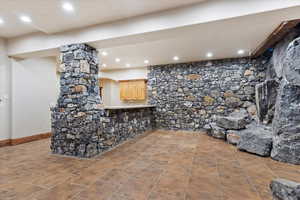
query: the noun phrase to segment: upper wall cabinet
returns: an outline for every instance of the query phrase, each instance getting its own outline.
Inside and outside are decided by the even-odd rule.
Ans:
[[[120,81],[120,99],[123,101],[141,101],[146,99],[146,80],[142,79],[143,80],[132,80]]]

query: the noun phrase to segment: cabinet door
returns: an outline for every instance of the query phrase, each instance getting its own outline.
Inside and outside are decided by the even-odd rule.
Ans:
[[[126,101],[126,97],[127,91],[126,92],[127,89],[127,82],[120,82],[120,99],[124,101],[125,99]]]
[[[137,100],[145,100],[145,91],[146,93],[145,86],[145,81],[141,80],[143,81],[138,81],[137,84],[137,89],[138,93]]]
[[[133,87],[134,89],[134,84],[130,81],[126,84],[128,84],[126,92],[127,94],[127,100],[134,100],[133,96],[134,94]]]
[[[121,81],[120,84],[120,99],[124,101],[129,100],[135,100],[133,101],[141,100],[145,100],[146,94],[146,85],[144,80],[132,80],[130,81]]]
[[[139,93],[138,92],[138,84],[137,86],[136,82],[132,82],[132,98],[133,100],[137,100],[138,98]]]

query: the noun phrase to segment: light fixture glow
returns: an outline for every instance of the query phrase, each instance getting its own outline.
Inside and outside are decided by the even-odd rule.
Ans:
[[[144,63],[147,64],[149,63],[149,60],[145,60]]]
[[[130,67],[131,66],[128,62],[126,65],[126,67]]]
[[[173,60],[178,61],[179,59],[179,57],[178,56],[174,56],[173,59]]]
[[[102,67],[107,67],[107,65],[106,64],[102,64]]]
[[[101,54],[103,55],[101,56],[107,56],[109,54],[105,51],[104,50]]]
[[[1,17],[0,20],[0,24],[4,24],[4,21]]]
[[[20,16],[20,20],[26,23],[31,23],[32,21],[30,17],[25,15],[21,15],[23,16]]]
[[[206,57],[210,58],[213,57],[213,53],[209,52],[206,54]]]
[[[74,11],[74,9],[73,5],[69,2],[64,2],[62,6],[64,10],[69,12]]]
[[[245,50],[241,50],[243,49],[237,51],[239,52],[236,52],[240,55],[243,55],[245,52]]]
[[[119,63],[117,62],[120,62],[120,58],[117,58],[116,57],[115,62]]]

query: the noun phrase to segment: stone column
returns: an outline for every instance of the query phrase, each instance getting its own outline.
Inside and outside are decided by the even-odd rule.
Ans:
[[[52,131],[53,135],[51,141],[51,149],[53,153],[71,156],[84,157],[91,157],[97,155],[100,151],[99,143],[101,134],[100,125],[101,100],[99,95],[98,76],[98,63],[97,50],[85,44],[73,44],[60,47],[61,56],[60,54],[61,64],[58,69],[61,73],[60,82],[60,93],[57,101],[57,105],[52,109]]]

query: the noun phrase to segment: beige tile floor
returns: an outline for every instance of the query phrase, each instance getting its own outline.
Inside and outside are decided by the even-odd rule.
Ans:
[[[87,160],[51,155],[49,149],[49,139],[34,142],[16,146],[0,148],[0,200],[54,200],[58,199],[87,200],[174,200],[272,200],[268,185],[273,178],[280,177],[300,182],[300,167],[274,161],[268,158],[263,158],[246,153],[237,151],[235,147],[201,133],[162,131],[157,131],[128,142],[96,158]]]

